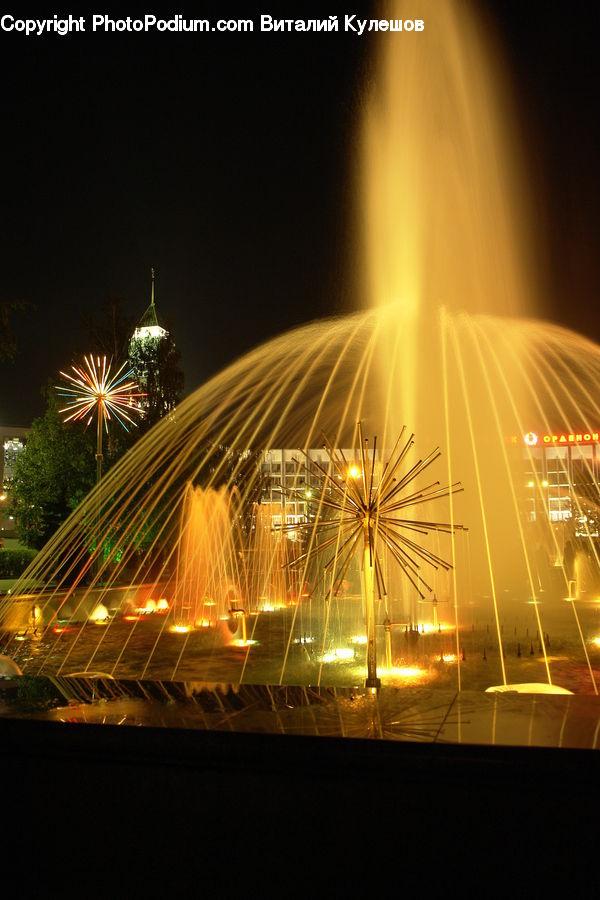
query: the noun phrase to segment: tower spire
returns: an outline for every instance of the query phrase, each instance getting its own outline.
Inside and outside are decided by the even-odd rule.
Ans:
[[[149,305],[135,328],[132,340],[139,340],[148,338],[157,339],[162,339],[169,333],[159,324],[155,304],[155,269],[151,266],[151,300]]]

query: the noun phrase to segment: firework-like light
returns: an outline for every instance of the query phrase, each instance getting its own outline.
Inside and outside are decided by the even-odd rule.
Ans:
[[[142,413],[136,401],[145,394],[139,391],[139,387],[131,377],[133,373],[132,368],[126,369],[127,364],[123,364],[115,374],[111,374],[111,364],[106,357],[95,357],[91,355],[84,357],[84,366],[71,365],[74,375],[64,372],[59,372],[68,383],[57,386],[58,395],[67,398],[67,405],[58,411],[66,414],[65,422],[80,420],[86,420],[86,425],[90,425],[95,413],[108,431],[108,423],[113,417],[128,431],[131,425],[137,425],[130,413]]]
[[[97,482],[100,483],[102,475],[102,442],[103,424],[108,433],[108,423],[114,418],[129,432],[129,425],[136,425],[131,413],[143,414],[143,410],[137,405],[136,400],[145,395],[131,377],[133,369],[126,369],[127,364],[123,364],[115,374],[111,376],[111,362],[107,363],[106,356],[95,358],[91,354],[84,357],[84,366],[70,366],[75,375],[60,371],[60,374],[66,379],[66,383],[57,387],[58,395],[67,398],[67,405],[58,411],[66,414],[64,422],[86,420],[86,427],[90,424],[95,414],[97,421],[97,445],[96,450],[97,472]]]
[[[422,538],[432,532],[450,533],[463,529],[463,525],[406,517],[410,509],[463,490],[459,482],[442,488],[438,480],[418,489],[412,483],[442,455],[438,447],[402,474],[402,465],[414,442],[414,433],[403,443],[405,431],[404,427],[379,478],[375,478],[376,437],[370,454],[367,439],[363,440],[361,423],[358,423],[361,467],[346,459],[342,450],[334,448],[324,434],[324,448],[328,453],[330,464],[326,469],[302,451],[306,461],[301,466],[319,485],[319,513],[313,521],[281,527],[282,531],[302,531],[310,537],[307,551],[287,565],[304,564],[313,553],[329,551],[332,555],[324,567],[324,573],[333,572],[332,593],[339,589],[355,552],[363,549],[363,577],[367,613],[368,663],[367,687],[378,684],[376,673],[374,613],[374,590],[375,584],[380,598],[387,596],[378,550],[382,547],[386,548],[415,588],[421,599],[426,599],[422,589],[433,590],[424,578],[422,567],[452,569],[451,564],[422,545]]]

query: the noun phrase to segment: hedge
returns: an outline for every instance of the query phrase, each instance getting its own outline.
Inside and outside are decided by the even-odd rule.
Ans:
[[[15,578],[21,575],[36,555],[37,551],[30,549],[0,549],[0,578]]]

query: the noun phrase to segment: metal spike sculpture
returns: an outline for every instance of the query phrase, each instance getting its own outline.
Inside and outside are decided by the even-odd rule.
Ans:
[[[330,462],[328,470],[302,452],[306,461],[298,464],[320,485],[319,512],[314,521],[280,527],[282,531],[302,531],[309,536],[308,550],[287,565],[304,564],[312,553],[333,549],[333,555],[325,565],[324,572],[333,571],[332,591],[338,590],[355,553],[362,548],[363,560],[363,587],[365,600],[367,633],[367,687],[378,687],[375,629],[375,608],[374,587],[376,582],[379,599],[388,597],[378,551],[381,546],[386,548],[414,587],[421,599],[425,599],[421,585],[431,593],[433,589],[426,581],[421,572],[422,563],[436,569],[450,570],[452,565],[406,534],[427,536],[431,532],[451,533],[465,528],[461,525],[401,517],[402,511],[462,491],[460,481],[443,488],[438,480],[419,489],[408,487],[442,455],[438,447],[416,463],[403,476],[398,473],[414,441],[414,433],[402,444],[406,430],[404,426],[378,480],[375,479],[376,437],[371,455],[359,421],[360,471],[323,435]],[[321,509],[332,512],[332,518],[322,518]],[[323,535],[324,540],[316,546],[316,535]]]

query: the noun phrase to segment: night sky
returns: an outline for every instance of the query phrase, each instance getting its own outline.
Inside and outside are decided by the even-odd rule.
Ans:
[[[129,313],[138,319],[149,302],[151,265],[157,269],[157,309],[181,350],[187,393],[246,350],[298,323],[353,307],[359,301],[352,289],[352,166],[365,83],[369,76],[371,40],[351,34],[267,34],[257,30],[252,34],[96,34],[32,37],[0,33],[2,92],[2,188],[0,300],[26,299],[36,308],[14,319],[21,348],[15,364],[0,363],[0,424],[27,424],[44,409],[39,387],[86,349],[85,313],[109,297],[124,297]],[[536,0],[481,0],[476,4],[497,32],[510,75],[535,198],[534,222],[541,253],[548,259],[548,317],[600,340],[598,239],[600,235],[600,131],[597,108],[600,91],[600,65],[596,48],[600,9],[594,0],[555,6]],[[276,15],[281,4],[254,10],[203,5],[201,18],[253,18],[258,27],[261,12]],[[310,18],[310,9],[285,4],[283,16]],[[338,13],[371,14],[368,5],[357,4]],[[172,8],[166,15],[199,16],[198,12]],[[15,16],[34,15],[20,6]]]

